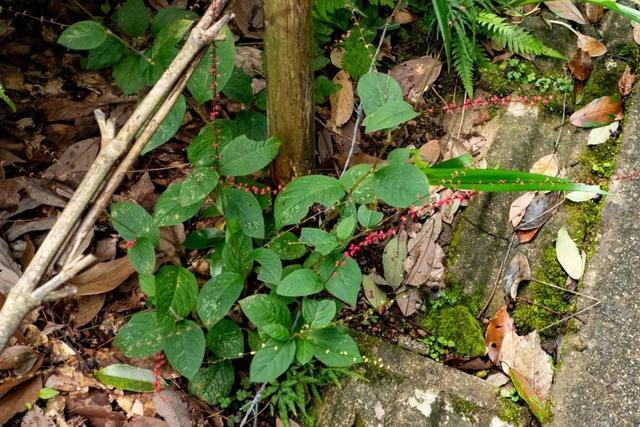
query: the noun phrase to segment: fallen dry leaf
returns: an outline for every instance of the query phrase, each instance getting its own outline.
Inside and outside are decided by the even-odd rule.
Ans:
[[[551,154],[542,157],[534,163],[529,172],[539,174],[555,177],[559,174],[559,162],[557,157],[555,154]]]
[[[592,37],[582,34],[578,35],[577,47],[582,50],[586,51],[591,57],[598,57],[603,55],[607,52],[607,48],[604,44]]]
[[[38,394],[42,386],[42,377],[39,375],[21,384],[10,393],[4,396],[0,401],[0,425],[3,425],[15,415],[24,412],[28,409],[27,406],[36,402],[39,398]]]
[[[442,219],[440,215],[432,215],[423,225],[418,234],[409,240],[407,244],[408,254],[403,263],[404,272],[406,272],[405,283],[414,286],[421,286],[428,282],[438,282],[444,274],[444,264],[446,255],[439,244],[436,241],[442,230]]]
[[[586,81],[589,77],[592,71],[593,67],[591,57],[588,52],[584,50],[579,48],[574,54],[570,60],[567,65],[571,72],[573,76],[577,79],[581,81]]]
[[[188,407],[181,398],[179,394],[172,390],[166,389],[154,393],[153,402],[157,412],[166,422],[171,427],[191,427],[193,424],[190,416]]]
[[[89,138],[72,145],[65,150],[57,161],[44,172],[42,176],[45,179],[51,179],[66,183],[70,185],[78,185],[95,159],[99,150],[99,138]]]
[[[83,272],[69,281],[69,283],[78,286],[77,296],[94,295],[104,293],[116,288],[126,280],[135,270],[129,262],[127,256],[110,261],[98,263]]]
[[[335,131],[347,122],[353,113],[354,95],[353,82],[352,84],[349,74],[342,70],[336,74],[332,82],[341,86],[340,90],[330,96],[331,114],[331,118],[329,122],[330,127]]]
[[[604,12],[604,8],[601,6],[589,3],[585,3],[585,13],[587,18],[590,23],[595,24],[599,22]]]
[[[561,18],[573,21],[582,25],[586,25],[587,23],[582,15],[575,5],[573,4],[572,0],[556,0],[550,1],[543,2],[553,13]]]
[[[625,69],[618,82],[618,87],[621,95],[626,96],[630,94],[632,90],[635,79],[635,74],[631,70],[630,66],[626,65]]]
[[[56,220],[55,218],[41,218],[32,220],[18,221],[14,222],[12,226],[7,230],[6,234],[8,241],[14,241],[19,237],[26,233],[50,230],[53,226]]]
[[[508,313],[506,305],[503,305],[490,321],[486,331],[484,343],[490,360],[498,367],[499,357],[505,335],[514,331],[514,325],[512,320]]]
[[[402,90],[403,95],[406,100],[414,104],[423,102],[422,96],[428,88],[439,77],[442,67],[442,63],[434,57],[427,55],[419,58],[406,61],[395,66],[390,72],[391,76],[398,82]]]
[[[407,240],[408,238],[407,233],[403,229],[396,238],[395,237],[388,242],[383,252],[382,263],[385,279],[388,284],[396,290],[402,283],[404,276],[403,262],[407,256]]]
[[[619,126],[619,122],[615,121],[609,125],[592,129],[589,133],[587,144],[590,145],[598,145],[606,142],[610,139],[612,134],[616,132]]]
[[[595,193],[579,191],[573,191],[575,192],[570,192],[565,195],[565,198],[573,202],[579,203],[580,202],[585,202],[585,201],[594,199],[599,194]]]
[[[264,19],[262,7],[262,2],[259,0],[244,0],[233,4],[234,21],[245,37],[259,39],[263,39],[264,25]]]
[[[633,26],[633,35],[634,41],[638,44],[640,44],[640,24],[634,23]]]
[[[252,77],[262,74],[262,67],[263,63],[262,56],[262,52],[260,49],[250,46],[236,46],[235,66],[239,68]]]
[[[526,192],[515,200],[510,206],[509,215],[509,221],[514,228],[518,226],[523,218],[528,207],[534,199],[536,195],[536,192]]]
[[[101,294],[82,296],[77,299],[77,304],[76,308],[73,312],[69,313],[71,321],[73,322],[76,327],[81,327],[88,323],[97,316],[104,304],[106,297],[106,293],[101,293]]]
[[[537,234],[539,232],[540,228],[534,228],[536,229],[526,230],[518,230],[518,234],[519,242],[522,244],[527,243],[533,240]]]
[[[139,417],[134,417],[123,426],[126,427],[169,427],[169,425],[164,421],[157,418],[150,417],[146,416],[137,416]]]
[[[401,9],[397,11],[397,12],[394,16],[394,22],[401,25],[411,23],[416,21],[419,17],[420,16],[418,16],[407,9]]]
[[[441,154],[440,144],[439,140],[430,140],[419,149],[422,159],[427,162],[431,165],[435,164],[440,158]]]
[[[517,254],[510,262],[503,276],[503,289],[506,296],[512,300],[515,300],[517,296],[519,284],[523,281],[528,281],[532,277],[528,260],[524,254]]]
[[[0,294],[6,295],[11,288],[18,280],[21,275],[20,265],[12,259],[11,251],[8,244],[4,239],[0,238]]]
[[[56,425],[52,418],[44,414],[41,408],[37,406],[33,406],[24,416],[21,422],[20,427],[55,427]]]
[[[618,95],[600,97],[594,100],[579,110],[573,113],[570,118],[570,123],[577,127],[588,128],[603,126],[620,119],[622,115],[622,98]]]
[[[565,228],[562,226],[558,232],[556,243],[556,254],[559,262],[563,268],[571,278],[578,280],[582,277],[584,270],[584,262],[576,244],[571,238]]]
[[[403,287],[399,289],[396,295],[396,302],[403,315],[406,317],[408,317],[416,313],[419,306],[422,302],[422,297],[419,290],[413,287]]]

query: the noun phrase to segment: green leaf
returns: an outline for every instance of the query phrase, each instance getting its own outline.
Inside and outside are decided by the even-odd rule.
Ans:
[[[295,340],[296,346],[296,352],[295,357],[299,364],[304,365],[310,362],[313,357],[315,350],[315,346],[312,342],[307,339],[302,338],[298,338]]]
[[[356,363],[361,363],[362,361],[357,345],[344,328],[328,327],[326,328],[312,330],[309,335],[309,339],[314,343],[315,347],[314,356],[327,366],[334,367],[349,367]]]
[[[402,164],[404,163],[408,163],[411,153],[411,149],[405,148],[395,148],[388,154],[387,159],[388,163],[398,163]]]
[[[238,221],[243,232],[248,236],[259,239],[263,239],[265,231],[264,220],[261,207],[257,199],[252,193],[236,188],[231,188],[224,191],[222,195],[222,202],[225,218],[233,219]]]
[[[225,25],[220,32],[226,39],[216,42],[216,70],[219,77],[216,83],[216,88],[218,92],[222,91],[228,83],[234,70],[235,64],[235,47],[233,39],[233,35],[229,28]],[[187,87],[189,91],[199,103],[203,103],[213,98],[213,92],[212,87],[214,77],[211,72],[212,66],[212,61],[211,48],[210,46],[188,82]]]
[[[64,30],[58,39],[57,43],[69,49],[80,50],[88,50],[97,48],[104,43],[107,38],[106,29],[99,23],[92,21],[78,21]]]
[[[194,378],[189,383],[188,387],[189,393],[198,397],[211,405],[216,405],[220,399],[229,395],[232,389],[235,380],[234,369],[230,361],[224,361],[209,366],[205,368],[200,369]]]
[[[97,70],[115,65],[121,60],[124,55],[126,50],[124,45],[120,41],[113,37],[107,37],[105,41],[98,47],[90,50],[86,58],[81,59],[81,64],[85,70]]]
[[[144,358],[152,355],[162,350],[164,340],[169,330],[165,327],[158,325],[156,312],[143,312],[135,313],[127,323],[123,327],[119,329],[115,341],[115,345],[125,356],[133,358]]]
[[[226,359],[233,359],[241,357],[244,351],[244,337],[241,329],[235,322],[229,319],[222,319],[213,326],[209,331],[206,338],[207,346],[216,356]]]
[[[133,38],[137,37],[143,34],[149,25],[149,9],[144,4],[143,0],[126,0],[122,6],[114,15],[113,19],[121,30],[129,36]]]
[[[0,82],[0,100],[1,100],[6,103],[6,105],[10,108],[12,112],[16,112],[16,106],[12,99],[7,95],[4,88]]]
[[[251,271],[253,267],[253,261],[250,257],[250,254],[253,249],[252,239],[238,229],[232,232],[228,229],[227,239],[224,247],[222,251],[222,257],[225,270],[231,271],[246,277]],[[228,224],[233,223],[237,224],[237,222],[233,220],[229,220]]]
[[[276,341],[269,341],[266,346],[256,353],[251,363],[250,370],[250,378],[251,382],[269,382],[276,379],[287,370],[293,361],[296,349],[295,341],[291,340],[283,343]]]
[[[155,276],[151,274],[139,274],[138,279],[140,288],[146,295],[152,299],[155,297]]]
[[[336,235],[339,239],[343,241],[351,237],[356,225],[356,221],[355,217],[350,216],[340,220],[336,226]]]
[[[292,232],[285,232],[273,240],[271,242],[270,248],[283,260],[294,260],[303,256],[306,252],[306,246],[298,240],[298,239]]]
[[[335,316],[337,310],[335,301],[327,299],[320,300],[304,299],[302,310],[302,314],[305,322],[313,329],[320,329],[329,326]]]
[[[161,267],[156,276],[156,301],[158,321],[168,316],[178,320],[184,318],[189,315],[195,306],[198,295],[198,286],[195,276],[185,268],[171,265]]]
[[[307,269],[299,269],[286,276],[277,286],[276,291],[278,295],[295,297],[311,295],[320,292],[323,288],[322,283],[318,275],[311,270]]]
[[[277,284],[282,279],[282,263],[280,259],[273,250],[265,248],[259,248],[252,251],[250,255],[251,259],[255,260],[260,264],[260,268],[258,270],[258,280],[262,281],[269,284]]]
[[[347,258],[344,265],[342,263],[337,267],[335,267],[335,261],[330,262],[335,270],[329,277],[325,284],[326,290],[339,299],[354,307],[357,302],[357,298],[360,288],[362,277],[360,269],[356,261],[351,258]]]
[[[181,206],[181,195],[182,183],[171,183],[160,196],[156,203],[154,214],[154,220],[157,226],[167,226],[180,224],[189,219],[197,214],[203,201],[201,201],[188,206]]]
[[[151,58],[165,68],[169,66],[177,54],[176,44],[182,40],[189,30],[193,22],[192,20],[182,19],[173,22],[168,26],[161,30],[154,43],[151,50]]]
[[[236,273],[228,272],[224,272],[219,275],[211,279],[203,286],[197,299],[197,312],[202,322],[207,328],[211,328],[219,321],[224,318],[240,296],[244,287],[244,280],[242,276]]]
[[[59,391],[51,388],[45,387],[43,387],[43,388],[39,390],[38,395],[39,398],[43,400],[47,400],[52,398],[59,394]]]
[[[144,148],[141,153],[143,155],[160,146],[167,142],[176,134],[182,123],[186,110],[186,102],[184,96],[180,95],[166,117],[155,132],[152,137]]]
[[[401,243],[398,237],[395,237],[388,242],[383,251],[382,263],[385,280],[395,289],[398,288],[402,283],[404,276],[404,268],[403,263],[407,256],[407,250],[406,239]]]
[[[323,255],[327,255],[333,251],[337,247],[339,243],[335,236],[323,230],[316,228],[308,228],[306,227],[301,230],[300,240],[306,244],[315,247],[317,251]]]
[[[414,204],[419,202],[429,194],[429,182],[424,174],[419,169],[412,165],[395,163],[387,166],[379,170],[375,173],[376,191],[378,197],[390,206],[398,208],[407,208]]]
[[[256,327],[261,328],[268,324],[279,323],[288,329],[291,325],[291,314],[286,304],[277,296],[264,294],[255,294],[240,301],[240,307],[245,315]]]
[[[358,222],[365,228],[371,228],[377,225],[381,222],[384,217],[384,214],[380,212],[368,209],[366,205],[361,205],[358,209],[357,213],[358,217]]]
[[[186,238],[183,244],[186,249],[204,249],[212,247],[218,242],[223,241],[225,237],[223,232],[220,230],[212,228],[206,228],[204,229],[196,230],[190,233]]]
[[[208,166],[213,165],[217,161],[216,157],[219,152],[220,148],[228,144],[233,138],[233,123],[229,120],[223,119],[219,119],[207,124],[191,142],[187,150],[187,155],[189,162],[196,166]],[[213,144],[219,144],[218,148],[214,148]]]
[[[106,385],[122,390],[138,392],[153,392],[155,389],[155,380],[154,373],[150,370],[137,367],[126,364],[113,364],[95,372],[94,375],[99,381]],[[166,385],[163,379],[162,381],[163,385]]]
[[[251,84],[252,80],[250,76],[244,72],[241,68],[235,67],[230,79],[222,91],[224,95],[231,99],[242,103],[246,105],[250,105],[253,99],[253,90]]]
[[[253,141],[243,135],[236,138],[226,145],[222,150],[220,154],[220,170],[223,175],[230,176],[239,176],[248,175],[260,170],[272,162],[277,154],[281,142],[273,136],[265,141]]]
[[[132,94],[137,92],[146,86],[148,74],[151,72],[151,65],[143,58],[138,55],[130,54],[127,53],[123,59],[114,66],[112,73],[114,79],[117,85],[122,91],[125,94]]]
[[[127,250],[127,253],[129,261],[136,271],[140,274],[153,274],[156,264],[156,259],[154,245],[152,241],[149,238],[143,237],[137,240],[134,245]]]
[[[316,104],[320,104],[324,103],[327,97],[339,91],[341,86],[334,83],[325,76],[321,75],[322,76],[317,77],[314,83],[314,100]]]
[[[373,273],[368,275],[363,275],[362,282],[363,291],[366,298],[369,303],[373,308],[378,309],[385,306],[387,303],[387,296],[385,292],[375,283],[373,277]]]
[[[151,22],[151,32],[157,37],[161,30],[171,25],[175,21],[185,19],[192,20],[197,18],[197,15],[191,11],[176,7],[167,7],[160,9]]]
[[[449,6],[447,0],[432,0],[433,7],[438,25],[439,32],[443,42],[447,63],[450,64],[451,56],[451,38],[449,18]]]
[[[154,224],[153,217],[141,206],[135,203],[123,202],[119,203],[113,203],[111,207],[111,213],[112,225],[124,240],[131,241],[144,237],[149,238],[153,244],[159,244],[160,236],[159,228]]]
[[[244,135],[250,139],[258,141],[266,139],[268,135],[267,132],[267,122],[266,115],[263,113],[251,110],[245,110],[239,112],[236,116],[234,122],[234,132],[236,136]]]
[[[357,92],[362,104],[365,114],[370,115],[387,103],[392,102],[403,101],[402,91],[396,80],[388,74],[380,73],[372,70],[360,78],[357,85]]]
[[[438,163],[432,166],[432,168],[439,169],[464,169],[473,166],[473,158],[471,154],[468,153],[463,155],[446,160]]]
[[[350,168],[340,177],[340,181],[346,191],[351,192],[351,200],[356,203],[362,204],[366,204],[374,202],[376,198],[375,193],[375,182],[374,175],[372,172],[372,165],[364,164],[360,164]]]
[[[192,170],[185,179],[182,184],[180,194],[180,202],[181,206],[188,206],[202,201],[214,190],[218,183],[218,174],[208,167],[200,167]]]
[[[176,324],[174,329],[164,342],[163,349],[168,361],[172,367],[182,375],[191,380],[196,374],[203,360],[205,352],[205,337],[203,331],[195,322],[188,320],[182,320]]]
[[[270,337],[278,341],[283,341],[287,340],[290,336],[289,330],[285,327],[277,323],[272,323],[274,324],[269,324],[262,327],[260,330]]]
[[[381,130],[388,130],[393,129],[401,124],[406,122],[414,118],[418,115],[408,103],[404,101],[391,101],[383,105],[372,113],[366,116],[363,122],[367,134]]]
[[[332,177],[321,175],[309,175],[292,180],[278,195],[275,201],[274,208],[274,215],[277,229],[281,229],[283,226],[298,223],[307,213],[309,209],[315,202],[323,205],[328,208],[345,196],[345,192],[341,182]]]

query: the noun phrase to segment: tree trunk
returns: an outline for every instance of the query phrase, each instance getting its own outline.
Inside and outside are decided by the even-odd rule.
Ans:
[[[274,162],[273,169],[274,179],[279,182],[287,182],[292,178],[309,172],[314,168],[315,146],[312,51],[312,0],[263,0],[265,27],[266,76],[268,93],[267,114],[270,134],[279,138],[282,142],[279,154]]]

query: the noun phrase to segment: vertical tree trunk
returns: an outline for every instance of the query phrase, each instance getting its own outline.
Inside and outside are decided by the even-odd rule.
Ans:
[[[312,56],[312,0],[263,0],[265,29],[266,78],[267,82],[268,98],[267,114],[270,134],[279,138],[282,142],[279,154],[274,162],[273,171],[274,177],[278,182],[288,181],[292,178],[309,172],[313,169],[315,152],[314,111]]]

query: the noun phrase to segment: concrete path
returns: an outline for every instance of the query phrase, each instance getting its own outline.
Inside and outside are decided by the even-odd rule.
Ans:
[[[580,318],[586,319],[586,324],[576,323],[580,328],[577,334],[568,337],[561,356],[561,370],[555,378],[552,392],[554,419],[551,425],[560,427],[581,426],[640,426],[640,209],[638,202],[640,191],[640,176],[633,179],[615,180],[610,185],[610,194],[605,201],[596,252],[590,262],[584,282],[583,292],[602,300],[601,304]],[[617,163],[617,176],[627,176],[640,172],[640,95],[636,87],[636,93],[627,105],[621,150]],[[590,304],[589,300],[582,299],[582,308]]]

